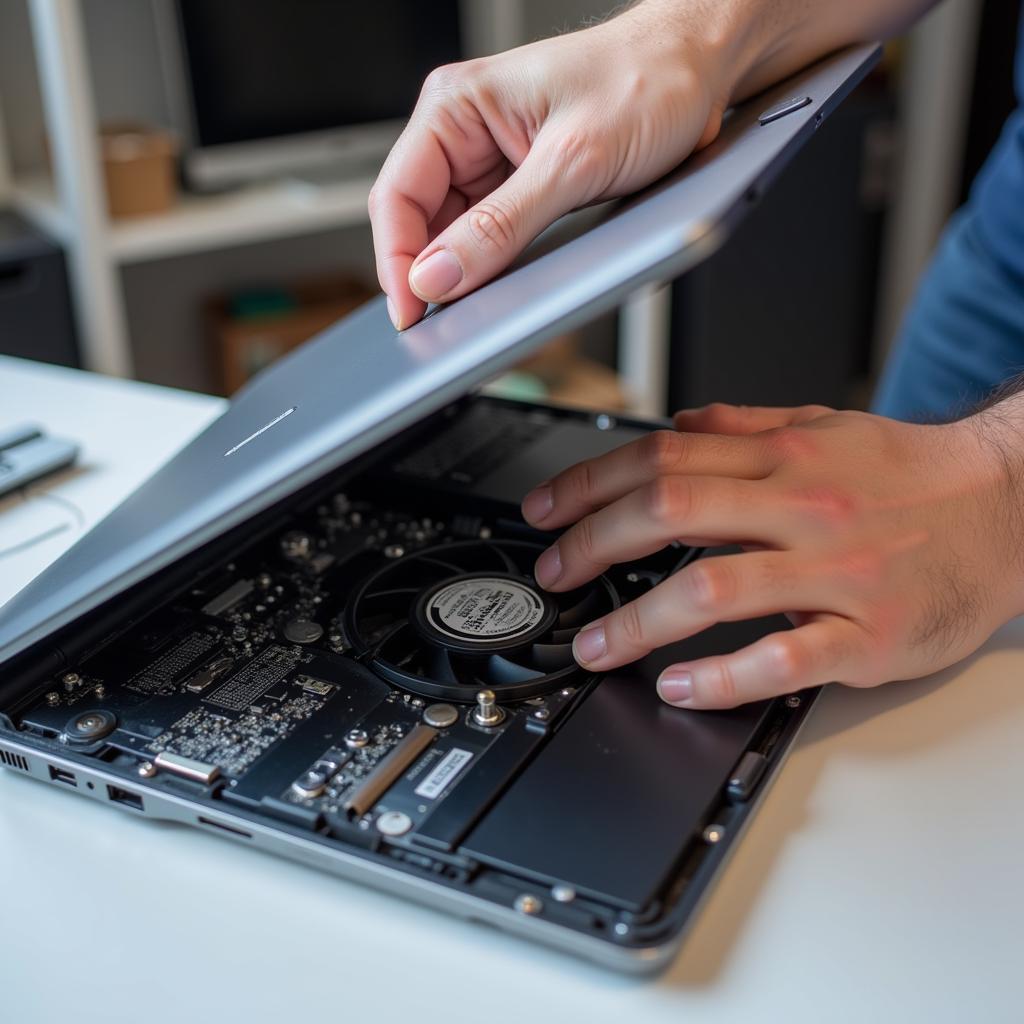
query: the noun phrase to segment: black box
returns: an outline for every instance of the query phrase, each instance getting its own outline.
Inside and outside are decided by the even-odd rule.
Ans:
[[[80,360],[63,251],[60,247],[13,212],[0,210],[0,354],[15,356],[76,367],[80,365]]]

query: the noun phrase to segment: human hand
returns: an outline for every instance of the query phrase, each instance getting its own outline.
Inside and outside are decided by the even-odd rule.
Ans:
[[[593,202],[630,193],[661,176],[717,134],[738,66],[730,57],[714,6],[695,2],[692,18],[679,13],[685,5],[647,1],[605,23],[491,57],[437,69],[428,77],[410,121],[384,165],[370,195],[369,205],[379,281],[388,298],[389,314],[399,330],[421,318],[429,301],[450,301],[481,285],[506,267],[532,239],[563,213]]]
[[[659,694],[672,705],[715,710],[836,680],[857,687],[917,676],[945,667],[972,652],[1003,622],[1022,611],[1022,572],[1021,433],[1005,404],[956,423],[927,427],[818,406],[776,410],[717,405],[676,415],[676,431],[660,430],[604,456],[578,464],[529,494],[522,505],[526,521],[545,530],[569,527],[538,560],[535,576],[545,588],[560,592],[580,586],[612,565],[648,555],[675,540],[699,546],[740,543],[744,553],[701,558],[637,599],[581,630],[573,646],[578,661],[588,669],[606,671],[721,622],[787,612],[796,628],[768,635],[736,653],[670,666],[659,677]]]

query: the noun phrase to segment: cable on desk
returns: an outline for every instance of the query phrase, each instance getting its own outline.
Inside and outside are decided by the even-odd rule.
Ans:
[[[15,492],[25,504],[33,498],[48,501],[70,513],[73,518],[73,523],[66,522],[55,525],[34,536],[21,541],[6,548],[0,548],[0,559],[13,556],[21,553],[72,528],[83,530],[86,525],[86,517],[80,508],[74,503],[63,497],[43,491],[31,492],[28,486]]]

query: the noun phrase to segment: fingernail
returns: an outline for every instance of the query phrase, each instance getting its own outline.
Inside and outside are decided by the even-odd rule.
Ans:
[[[541,485],[529,493],[524,500],[522,506],[523,517],[533,525],[541,522],[553,511],[553,493],[551,487],[547,485]]]
[[[658,679],[657,686],[659,696],[669,704],[682,704],[688,702],[693,697],[693,682],[692,675],[688,672],[667,672]]]
[[[607,653],[607,648],[605,631],[602,626],[593,626],[584,629],[575,636],[573,643],[573,651],[577,661],[585,665],[597,661]]]
[[[412,269],[410,277],[410,283],[414,291],[425,301],[435,301],[440,299],[458,285],[463,276],[463,270],[453,253],[449,250],[441,249],[431,255]]]
[[[546,550],[538,559],[535,568],[535,576],[539,584],[544,588],[548,588],[555,584],[562,574],[562,566],[558,546],[554,545]]]
[[[389,317],[395,329],[400,331],[402,328],[396,309],[389,295],[386,299],[386,306]]]

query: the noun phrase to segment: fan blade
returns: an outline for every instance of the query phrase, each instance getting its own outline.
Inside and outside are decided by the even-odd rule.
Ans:
[[[416,650],[416,644],[409,641],[415,638],[404,639],[403,634],[412,632],[411,628],[407,619],[401,619],[378,644],[376,650],[377,656],[396,665],[400,665],[402,661],[409,658]],[[395,654],[391,652],[397,647]]]
[[[362,603],[372,600],[401,598],[420,593],[421,588],[413,587],[404,587],[375,591],[363,594],[361,598]]]
[[[486,663],[486,674],[493,685],[510,685],[544,677],[546,673],[513,662],[499,655],[490,655]]]
[[[560,645],[571,644],[576,635],[580,632],[579,628],[568,628],[564,629],[555,629],[548,635],[547,639],[551,644]]]
[[[486,548],[497,556],[500,560],[508,573],[516,575],[522,575],[523,571],[521,567],[516,564],[502,548],[494,544],[485,544]]]
[[[434,648],[431,653],[430,664],[430,676],[436,680],[448,684],[457,684],[459,681],[454,672],[448,652],[442,648]]]
[[[424,556],[414,556],[414,559],[410,559],[410,563],[415,562],[415,564],[433,566],[440,568],[447,574],[462,575],[466,572],[466,569],[451,563],[432,556]]]
[[[581,598],[560,611],[556,624],[561,628],[584,626],[601,613],[603,604],[598,591],[592,588],[588,590]],[[571,601],[577,596],[571,592],[567,597]]]
[[[546,673],[552,673],[571,666],[575,664],[571,643],[535,643],[531,650],[532,660],[536,667]]]

